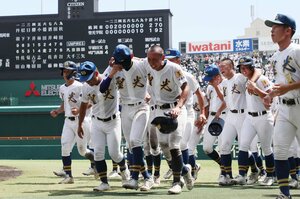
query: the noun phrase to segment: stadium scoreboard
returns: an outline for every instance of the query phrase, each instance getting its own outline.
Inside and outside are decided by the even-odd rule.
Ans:
[[[37,79],[55,79],[60,78],[58,68],[64,61],[69,60],[79,63],[85,61],[93,61],[102,73],[107,66],[109,59],[112,55],[114,49],[117,44],[125,44],[130,48],[135,56],[140,57],[146,57],[145,51],[152,45],[157,44],[165,48],[169,47],[171,36],[171,19],[172,15],[169,10],[123,11],[125,12],[94,12],[97,1],[83,0],[59,0],[59,13],[52,15],[38,15],[24,16],[0,17],[0,80]]]

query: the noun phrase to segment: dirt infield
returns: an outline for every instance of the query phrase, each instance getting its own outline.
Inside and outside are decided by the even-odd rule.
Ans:
[[[6,166],[1,166],[0,164],[0,181],[4,181],[12,178],[15,178],[21,175],[22,173],[22,171],[17,169],[17,168]]]

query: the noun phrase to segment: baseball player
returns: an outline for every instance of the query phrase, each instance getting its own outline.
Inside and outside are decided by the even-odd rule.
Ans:
[[[113,84],[103,93],[100,92],[100,83],[104,77],[108,76],[113,67],[108,66],[101,77],[94,63],[86,61],[80,65],[80,81],[84,83],[82,91],[82,102],[80,107],[79,122],[78,134],[81,138],[84,134],[84,131],[82,127],[83,118],[85,117],[87,105],[89,101],[93,101],[92,118],[92,139],[94,143],[94,156],[96,168],[101,181],[100,185],[94,188],[94,191],[105,191],[110,189],[107,178],[107,167],[105,159],[105,147],[107,143],[109,155],[120,167],[120,174],[124,184],[129,178],[129,171],[125,163],[125,159],[120,150],[121,142],[121,121],[119,112],[118,95],[117,90]]]
[[[248,151],[250,150],[250,146],[256,135],[260,141],[262,150],[265,156],[267,176],[263,179],[265,180],[259,183],[262,185],[271,186],[274,182],[274,157],[273,152],[271,147],[273,134],[273,123],[274,119],[272,114],[263,104],[262,98],[265,97],[268,92],[270,92],[272,84],[266,76],[260,75],[256,82],[248,81],[247,85],[248,89],[255,91],[252,93],[246,92],[247,113],[244,121],[242,126],[241,133],[239,139],[239,154],[238,158],[239,168],[239,175],[235,179],[237,183],[242,185],[246,184],[246,175],[249,163],[248,160]],[[238,67],[241,72],[247,79],[251,79],[256,69],[255,68],[252,58],[248,57],[240,57],[238,63]]]
[[[288,184],[289,168],[288,158],[289,156],[289,149],[295,137],[300,141],[300,116],[299,118],[300,105],[300,46],[296,44],[291,43],[291,39],[296,30],[296,23],[294,19],[286,15],[281,14],[277,14],[275,20],[266,20],[265,23],[267,26],[272,27],[271,34],[273,42],[278,44],[279,50],[271,57],[271,63],[275,76],[275,84],[272,89],[272,90],[264,99],[264,103],[270,106],[271,101],[275,96],[279,96],[278,113],[275,123],[273,144],[275,160],[275,168],[279,186],[281,192],[277,199],[291,198]]]
[[[205,123],[206,123],[206,119],[204,105],[204,98],[200,90],[200,88],[199,84],[195,78],[192,74],[187,72],[188,71],[183,71],[184,74],[187,80],[188,85],[190,90],[185,104],[187,114],[187,118],[185,126],[185,131],[183,132],[181,141],[180,146],[181,151],[184,165],[189,163],[189,156],[188,143],[195,138],[191,135],[194,130],[194,123],[196,123],[198,127],[198,128],[202,128]],[[174,49],[169,49],[165,50],[165,58],[172,62],[177,64],[180,65],[181,63],[181,54],[178,50]],[[197,101],[200,107],[201,112],[198,117],[196,122],[195,119],[195,115],[193,107],[193,97],[194,93],[197,97]],[[195,169],[196,165],[194,162],[192,156],[191,158],[193,165],[192,170],[198,173],[200,167],[196,168]]]
[[[54,117],[63,112],[65,112],[65,119],[61,137],[61,151],[63,166],[63,170],[66,174],[63,180],[58,183],[61,184],[70,184],[74,183],[71,167],[71,157],[70,155],[76,141],[78,151],[80,155],[87,158],[93,162],[93,153],[87,147],[87,140],[85,135],[81,140],[77,135],[78,122],[78,118],[80,103],[80,97],[82,86],[81,82],[75,81],[75,77],[77,72],[77,67],[75,63],[70,61],[66,61],[61,68],[61,73],[65,81],[65,84],[61,85],[59,91],[59,95],[62,100],[62,102],[59,108],[50,112],[51,116]],[[88,123],[83,121],[83,126],[88,132]],[[54,174],[57,175],[55,171]]]
[[[235,73],[233,60],[225,58],[220,61],[219,67],[222,74],[227,78],[226,85],[227,90],[226,95],[226,104],[228,108],[228,113],[225,120],[225,124],[223,128],[222,134],[221,145],[221,163],[223,167],[222,173],[219,179],[219,185],[231,185],[235,183],[232,179],[232,170],[231,163],[232,165],[231,148],[234,140],[238,135],[238,142],[240,141],[240,137],[241,129],[245,116],[246,102],[245,96],[247,79],[241,74]],[[256,80],[260,73],[256,70],[251,80]],[[255,168],[257,174],[258,172],[258,168]],[[249,155],[254,161],[254,157]]]
[[[160,132],[158,137],[161,148],[167,148],[172,157],[173,185],[167,192],[171,194],[180,194],[182,189],[180,181],[181,171],[187,187],[190,191],[193,188],[194,182],[191,175],[191,165],[185,165],[184,167],[180,147],[180,142],[182,138],[182,134],[184,131],[186,116],[183,112],[185,109],[184,105],[188,95],[189,89],[186,78],[180,66],[176,64],[164,59],[165,57],[163,49],[159,46],[153,45],[148,50],[147,56],[148,62],[151,67],[148,74],[149,84],[153,92],[153,97],[156,104],[155,107],[155,116],[164,116],[166,111],[174,118],[178,118],[178,128],[173,132],[169,134],[163,134]]]
[[[114,62],[113,67],[108,77],[103,81],[103,85],[109,85],[112,79],[115,80],[119,91],[122,105],[122,112],[121,116],[122,120],[122,128],[125,138],[130,150],[133,154],[131,168],[132,174],[130,180],[123,184],[123,188],[134,189],[138,189],[138,177],[144,163],[143,158],[144,156],[142,147],[150,112],[148,102],[149,98],[147,96],[147,73],[144,61],[136,59],[133,59],[129,48],[122,44],[116,46],[113,54]],[[144,184],[140,188],[141,191],[149,191],[152,187],[154,183],[152,178],[148,173],[146,169],[145,172],[142,172],[144,179]],[[107,86],[102,90],[106,92]]]
[[[223,93],[226,89],[225,85],[226,80],[223,80],[223,78],[218,67],[215,65],[210,65],[205,68],[205,76],[202,80],[209,82],[209,85],[207,86],[206,95],[209,102],[209,110],[208,123],[209,125],[213,119],[216,118],[222,118],[224,121],[226,117],[226,103],[224,97],[227,94]],[[208,129],[208,125],[207,125],[204,131],[203,142],[203,151],[213,160],[220,165],[222,171],[220,156],[218,152],[213,148],[215,142],[218,138],[218,144],[219,150],[222,148],[220,147],[222,134],[218,136],[214,136],[209,133]]]

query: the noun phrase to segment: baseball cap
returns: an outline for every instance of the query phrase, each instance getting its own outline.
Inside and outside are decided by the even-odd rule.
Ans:
[[[210,124],[209,125],[208,130],[211,135],[216,136],[220,135],[223,129],[223,128],[225,121],[221,118],[214,118]]]
[[[252,58],[248,56],[243,56],[239,58],[237,67],[240,67],[240,65],[246,65],[253,66],[254,68],[254,63]]]
[[[89,61],[84,61],[86,62],[81,63],[79,69],[79,80],[80,82],[84,82],[88,81],[92,78],[95,71],[96,71],[96,67],[94,63]]]
[[[212,64],[208,66],[207,66],[204,71],[205,77],[204,76],[203,80],[208,82],[212,80],[213,77],[219,74],[220,74],[220,70],[219,69],[216,65]]]
[[[178,58],[181,57],[181,53],[176,49],[169,49],[165,50],[165,58],[168,59]]]
[[[295,31],[296,31],[296,23],[294,19],[286,15],[282,14],[277,14],[275,18],[275,20],[265,20],[265,25],[269,27],[271,27],[276,24],[279,25],[286,25],[290,27]]]
[[[178,126],[178,122],[176,118],[171,118],[171,115],[167,116],[169,114],[164,113],[166,116],[167,117],[162,116],[156,117],[152,120],[151,124],[156,126],[159,130],[160,132],[164,134],[168,134],[176,130]]]
[[[121,64],[126,71],[128,71],[130,69],[131,61],[131,52],[129,48],[125,45],[124,44],[121,44],[117,45],[113,53],[113,56],[115,60],[116,65],[117,64]]]

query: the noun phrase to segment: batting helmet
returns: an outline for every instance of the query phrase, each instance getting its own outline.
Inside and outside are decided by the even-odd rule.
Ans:
[[[221,118],[214,118],[210,124],[209,125],[208,129],[209,133],[213,136],[219,136],[221,133],[223,129],[224,124],[224,120]]]
[[[240,73],[240,66],[243,65],[247,66],[251,69],[254,69],[255,67],[254,63],[252,58],[248,56],[243,56],[239,58],[237,67]]]
[[[88,61],[84,61],[86,62],[81,63],[79,69],[79,78],[80,82],[84,82],[88,81],[92,78],[94,73],[96,70],[96,65],[92,62]]]
[[[118,64],[122,65],[122,66],[127,72],[130,69],[131,65],[131,52],[129,48],[126,45],[120,44],[118,45],[117,45],[113,53],[113,56],[115,60],[115,63]]]
[[[61,71],[61,76],[63,75],[63,71],[64,69],[73,71],[73,72],[69,74],[67,78],[70,79],[74,77],[76,77],[77,73],[77,65],[72,61],[66,61],[62,64],[64,65],[60,65],[59,68]]]
[[[178,122],[176,118],[174,119],[169,116],[163,117],[165,116],[159,116],[161,117],[157,117],[152,120],[151,124],[156,126],[159,130],[161,133],[165,134],[169,134],[177,129],[178,125]]]

